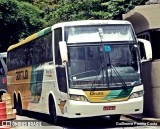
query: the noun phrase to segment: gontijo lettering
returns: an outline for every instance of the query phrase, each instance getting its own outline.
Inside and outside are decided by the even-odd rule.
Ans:
[[[25,71],[17,71],[16,74],[16,80],[21,80],[28,79],[28,70],[23,70]]]
[[[103,92],[98,92],[92,91],[91,90],[90,95],[103,95]]]

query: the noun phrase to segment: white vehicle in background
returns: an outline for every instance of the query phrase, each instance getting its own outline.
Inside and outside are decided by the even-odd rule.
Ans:
[[[16,110],[14,110],[12,109],[11,98],[10,94],[8,94],[7,85],[7,78],[6,80],[7,69],[6,64],[7,52],[2,52],[4,53],[0,53],[0,121],[3,121],[16,119]],[[0,128],[4,128],[6,127],[0,126]]]
[[[6,65],[7,52],[2,52],[4,53],[0,53],[0,98],[2,94],[7,92],[7,85],[6,72],[7,72]]]

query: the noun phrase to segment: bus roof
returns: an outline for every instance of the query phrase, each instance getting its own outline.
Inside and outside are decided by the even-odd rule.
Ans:
[[[74,26],[85,25],[89,25],[104,24],[132,24],[128,21],[122,20],[83,20],[81,21],[74,21],[66,22],[58,23],[54,25],[51,27],[44,28],[44,29],[30,36],[18,43],[10,46],[7,51],[9,51],[28,42],[44,35],[50,32],[55,28],[67,26]]]
[[[74,21],[66,22],[58,23],[52,26],[52,31],[53,29],[54,28],[67,26],[76,26],[85,25],[89,25],[104,24],[132,24],[128,21],[122,20],[83,20],[81,21]]]
[[[51,32],[51,27],[46,27],[48,28],[45,28],[42,30],[38,32],[33,34],[25,39],[16,44],[10,46],[7,51],[9,51],[15,48],[17,48],[17,47],[22,45],[30,41],[42,36],[50,32]]]

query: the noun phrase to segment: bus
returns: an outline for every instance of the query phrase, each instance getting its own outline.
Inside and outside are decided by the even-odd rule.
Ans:
[[[131,23],[127,21],[117,20],[83,20],[81,21],[73,21],[54,24],[53,26],[44,29],[28,37],[20,42],[9,47],[7,53],[7,66],[8,70],[7,74],[8,92],[11,94],[13,107],[17,109],[17,114],[21,115],[25,109],[26,110],[48,114],[49,113],[54,123],[60,122],[61,118],[79,118],[99,116],[110,116],[110,120],[119,120],[122,113],[123,114],[135,114],[143,112],[143,96],[144,92],[141,74],[141,59],[139,50],[138,39],[137,39]],[[146,59],[150,60],[152,57],[150,52],[150,48],[146,51]],[[145,44],[145,41],[140,42]]]

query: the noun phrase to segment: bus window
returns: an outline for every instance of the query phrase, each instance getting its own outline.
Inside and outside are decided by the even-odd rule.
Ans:
[[[60,28],[56,29],[55,28],[54,34],[55,48],[55,63],[60,65],[61,64],[62,64],[60,53],[59,45],[59,41],[62,41],[62,29]]]

